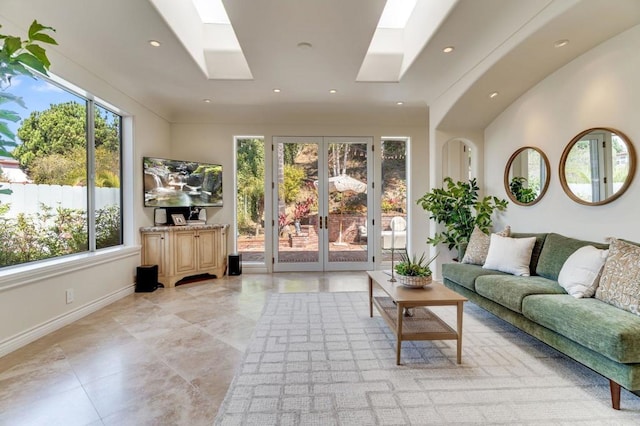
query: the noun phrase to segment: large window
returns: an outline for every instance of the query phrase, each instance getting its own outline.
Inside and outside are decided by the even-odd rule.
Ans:
[[[17,146],[10,151],[11,156],[0,158],[0,188],[5,190],[0,196],[0,267],[4,267],[110,247],[122,244],[121,183],[121,151],[122,117],[105,106],[44,79],[24,78],[13,79],[11,92],[24,100],[25,108],[20,110],[20,119],[10,125],[10,130],[17,135]]]

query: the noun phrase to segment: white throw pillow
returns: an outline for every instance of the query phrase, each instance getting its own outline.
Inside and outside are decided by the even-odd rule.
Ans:
[[[487,258],[483,267],[485,269],[497,270],[503,272],[510,273],[517,276],[530,276],[529,264],[536,239],[535,237],[523,238],[517,238],[503,237],[496,234],[492,234]]]
[[[558,278],[558,283],[571,295],[576,298],[588,298],[594,295],[598,286],[601,272],[608,255],[608,250],[598,249],[596,247],[588,245],[580,248],[568,257],[560,271]]]

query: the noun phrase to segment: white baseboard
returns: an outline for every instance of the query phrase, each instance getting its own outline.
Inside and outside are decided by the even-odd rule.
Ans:
[[[136,285],[132,284],[76,309],[59,316],[52,319],[0,342],[0,357],[8,354],[34,341],[90,314],[124,297],[133,293]]]

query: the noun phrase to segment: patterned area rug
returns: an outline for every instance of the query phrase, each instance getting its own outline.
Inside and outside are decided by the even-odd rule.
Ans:
[[[216,419],[216,425],[392,425],[462,423],[507,424],[637,424],[640,420],[640,398],[623,390],[621,412],[610,409],[609,381],[470,303],[465,304],[462,365],[455,364],[455,341],[403,342],[401,366],[395,365],[395,338],[381,317],[369,318],[367,293],[352,293],[304,293],[271,295],[245,354],[245,358],[230,387]],[[451,325],[455,325],[455,307],[442,307],[431,309]]]

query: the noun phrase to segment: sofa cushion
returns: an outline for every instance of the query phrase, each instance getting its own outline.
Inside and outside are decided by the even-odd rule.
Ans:
[[[564,290],[557,282],[538,276],[527,277],[508,275],[490,275],[486,276],[479,276],[476,280],[475,287],[478,294],[515,312],[522,313],[522,302],[525,297],[535,294],[566,294]]]
[[[442,264],[442,274],[444,278],[452,282],[475,292],[475,282],[477,277],[485,275],[508,275],[498,271],[486,270],[478,265],[455,263]]]
[[[512,231],[511,236],[513,238],[522,238],[535,237],[536,241],[534,245],[531,257],[530,266],[530,275],[537,275],[537,268],[538,260],[546,238],[548,234],[546,233],[513,233]]]
[[[481,265],[485,264],[490,245],[490,235],[485,234],[481,229],[475,226],[465,250],[462,263]],[[505,229],[495,234],[509,238],[510,235],[510,227],[506,225]]]
[[[536,274],[552,280],[557,280],[561,269],[567,259],[578,249],[587,245],[591,245],[599,249],[608,249],[608,244],[580,240],[553,233],[549,233],[544,242],[537,265]]]
[[[533,248],[536,240],[535,237],[525,238],[515,238],[503,237],[496,234],[492,234],[489,250],[483,268],[497,270],[519,276],[530,276],[530,262]]]
[[[596,293],[596,298],[637,315],[640,315],[640,247],[612,238],[609,254],[605,262],[599,286]]]
[[[558,283],[571,295],[577,298],[588,297],[592,297],[595,293],[599,283],[601,273],[608,254],[608,250],[598,249],[590,245],[587,245],[578,249],[572,254],[568,258],[560,271],[558,278]]]
[[[640,363],[640,317],[594,298],[587,298],[577,299],[569,295],[531,295],[524,299],[522,312],[525,317],[555,332],[613,360],[624,363]]]

